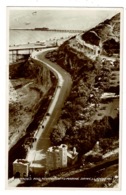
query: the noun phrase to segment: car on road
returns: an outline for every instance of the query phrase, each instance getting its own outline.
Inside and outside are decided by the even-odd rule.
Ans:
[[[46,116],[50,116],[50,113],[47,113]]]

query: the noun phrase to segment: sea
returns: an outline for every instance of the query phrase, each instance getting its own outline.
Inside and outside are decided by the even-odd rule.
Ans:
[[[24,30],[10,30],[9,33],[9,47],[18,46],[25,44],[31,43],[42,42],[47,42],[45,41],[53,42],[55,40],[61,40],[61,43],[64,42],[62,41],[70,38],[70,37],[75,35],[79,33],[60,32],[48,31],[42,31]],[[12,56],[12,52],[9,52],[9,64],[15,62],[24,58],[24,54],[30,53],[27,51],[23,51],[23,54],[22,51],[19,51],[18,53],[18,60],[16,54],[14,51]]]
[[[106,8],[97,10],[88,9],[82,10],[84,9],[74,9],[76,10],[70,9],[39,9],[35,10],[28,8],[22,8],[18,9],[10,9],[9,12],[9,28],[12,29],[17,29],[21,28],[26,30],[10,30],[9,33],[9,45],[16,45],[25,44],[29,42],[43,41],[56,38],[66,37],[74,35],[74,33],[62,32],[40,31],[32,31],[26,29],[28,28],[32,28],[33,29],[37,27],[47,27],[51,29],[62,29],[67,30],[65,29],[85,30],[83,31],[90,29],[94,27],[101,22],[108,18],[108,19],[112,17],[114,15],[119,12],[117,9],[113,9],[107,10]]]
[[[25,30],[10,30],[9,33],[9,46],[19,45],[23,44],[27,44],[28,42],[31,43],[36,43],[38,41],[42,42],[45,41],[49,41],[55,39],[70,38],[68,37],[73,36],[79,33],[60,32],[48,31],[41,31]]]

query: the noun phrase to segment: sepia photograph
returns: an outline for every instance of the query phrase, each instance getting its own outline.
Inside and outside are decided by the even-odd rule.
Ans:
[[[109,8],[61,7],[7,7],[8,58],[8,143],[7,150],[8,161],[7,182],[8,187],[23,188],[31,187],[35,188],[39,187],[44,188],[84,188],[119,189],[120,185],[121,135],[120,120],[120,95],[121,81],[122,59],[122,42],[123,8]]]

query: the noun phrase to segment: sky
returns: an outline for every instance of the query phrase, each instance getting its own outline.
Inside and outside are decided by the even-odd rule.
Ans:
[[[102,8],[97,9],[89,8],[91,9],[81,8],[66,8],[68,9],[55,8],[51,9],[47,8],[42,8],[36,9],[31,8],[29,9],[25,7],[26,8],[20,9],[22,8],[10,9],[8,12],[8,17],[9,27],[12,28],[30,28],[43,27],[47,27],[51,29],[69,29],[82,30],[86,30],[91,28],[108,18],[108,19],[115,15],[115,14],[119,13],[119,10],[115,9],[100,9]]]

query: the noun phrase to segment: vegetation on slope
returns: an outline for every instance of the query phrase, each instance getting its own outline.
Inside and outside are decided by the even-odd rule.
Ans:
[[[53,144],[67,143],[71,147],[76,146],[78,151],[82,154],[86,152],[92,148],[96,141],[102,138],[118,137],[119,125],[119,115],[115,118],[110,115],[103,115],[100,120],[91,120],[98,110],[101,103],[100,97],[103,92],[113,92],[119,95],[119,81],[115,86],[115,82],[112,77],[115,79],[114,71],[119,70],[119,60],[118,56],[113,56],[119,52],[119,30],[120,22],[119,24],[119,14],[110,20],[105,21],[89,31],[95,31],[100,39],[102,46],[102,51],[100,55],[94,60],[88,57],[83,53],[78,51],[78,46],[77,41],[75,36],[65,42],[55,51],[48,53],[46,57],[52,61],[57,63],[71,74],[73,81],[73,85],[71,93],[64,106],[61,116],[50,137]],[[113,63],[109,60],[107,56],[109,52],[112,48],[116,49],[110,54],[114,59]],[[92,35],[86,32],[86,36],[82,37],[89,41],[92,40],[87,38]],[[105,55],[105,60],[100,56]],[[116,33],[113,31],[116,27]],[[74,47],[70,46],[74,44]],[[99,43],[95,43],[96,45]],[[113,125],[116,124],[116,126]]]
[[[9,96],[9,148],[10,148],[15,145],[17,141],[23,137],[26,133],[26,130],[29,125],[33,120],[35,114],[39,108],[44,95],[49,89],[51,86],[51,76],[49,81],[45,80],[44,82],[43,73],[43,69],[41,66],[33,64],[29,59],[27,62],[23,63],[18,62],[20,63],[11,64],[9,68],[10,87]],[[47,81],[49,84],[47,87],[46,85]]]

